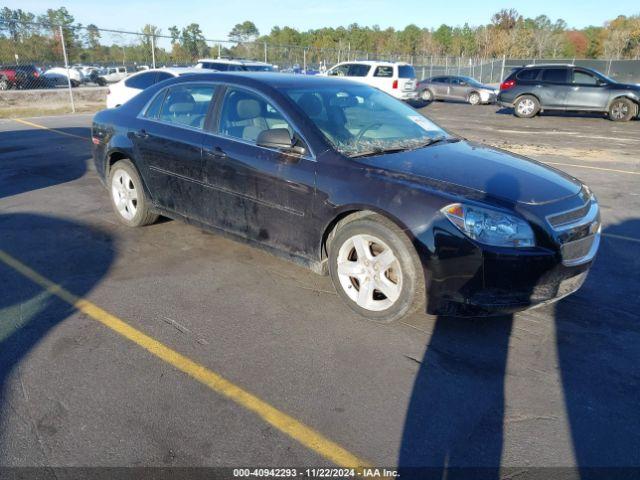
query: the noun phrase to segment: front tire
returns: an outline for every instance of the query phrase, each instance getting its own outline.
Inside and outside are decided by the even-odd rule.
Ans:
[[[630,100],[625,98],[614,99],[609,109],[608,114],[609,118],[613,121],[624,122],[628,121],[635,117],[638,111],[638,106]]]
[[[109,177],[108,183],[112,206],[119,221],[124,224],[131,227],[138,227],[154,223],[158,218],[157,214],[152,212],[150,208],[150,202],[147,200],[141,179],[135,167],[130,160],[125,159],[119,161],[112,166]]]
[[[335,289],[352,310],[368,319],[382,323],[389,323],[408,315],[424,304],[424,280],[423,271],[415,250],[406,235],[393,223],[378,215],[372,215],[339,226],[329,245],[329,270]]]
[[[480,94],[476,92],[472,92],[469,96],[468,100],[471,105],[480,105],[481,103],[481,99]]]
[[[514,104],[514,113],[517,117],[522,118],[531,118],[538,114],[540,110],[540,104],[537,98],[530,95],[523,95],[516,100]]]

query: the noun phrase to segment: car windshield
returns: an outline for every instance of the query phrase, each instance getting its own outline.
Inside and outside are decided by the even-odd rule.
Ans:
[[[475,87],[483,87],[483,85],[475,79],[470,77],[460,77],[469,85]]]
[[[306,114],[336,150],[349,157],[380,154],[419,148],[450,137],[442,129],[407,105],[378,90],[367,85],[332,85],[304,88],[283,88],[284,93],[290,97]]]

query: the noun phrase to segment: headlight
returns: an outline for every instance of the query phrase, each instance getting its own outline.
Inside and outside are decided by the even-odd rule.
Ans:
[[[449,220],[461,231],[470,238],[484,244],[495,246],[510,247],[531,247],[535,245],[534,234],[529,224],[519,217],[488,209],[456,203],[446,207],[441,210]]]

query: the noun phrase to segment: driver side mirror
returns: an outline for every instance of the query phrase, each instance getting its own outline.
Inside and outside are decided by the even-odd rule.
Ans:
[[[256,144],[262,147],[280,150],[282,151],[299,155],[304,155],[306,151],[304,147],[299,146],[294,143],[287,128],[275,128],[262,131],[257,138]]]

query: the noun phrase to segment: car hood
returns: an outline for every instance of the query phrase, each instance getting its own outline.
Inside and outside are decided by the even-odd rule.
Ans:
[[[510,203],[539,204],[547,203],[573,196],[579,193],[582,187],[581,183],[575,178],[530,159],[493,148],[465,141],[456,141],[441,143],[412,151],[360,158],[356,160],[370,167],[382,169],[392,174],[411,177],[417,181],[428,180],[473,190],[483,197],[490,197]]]

